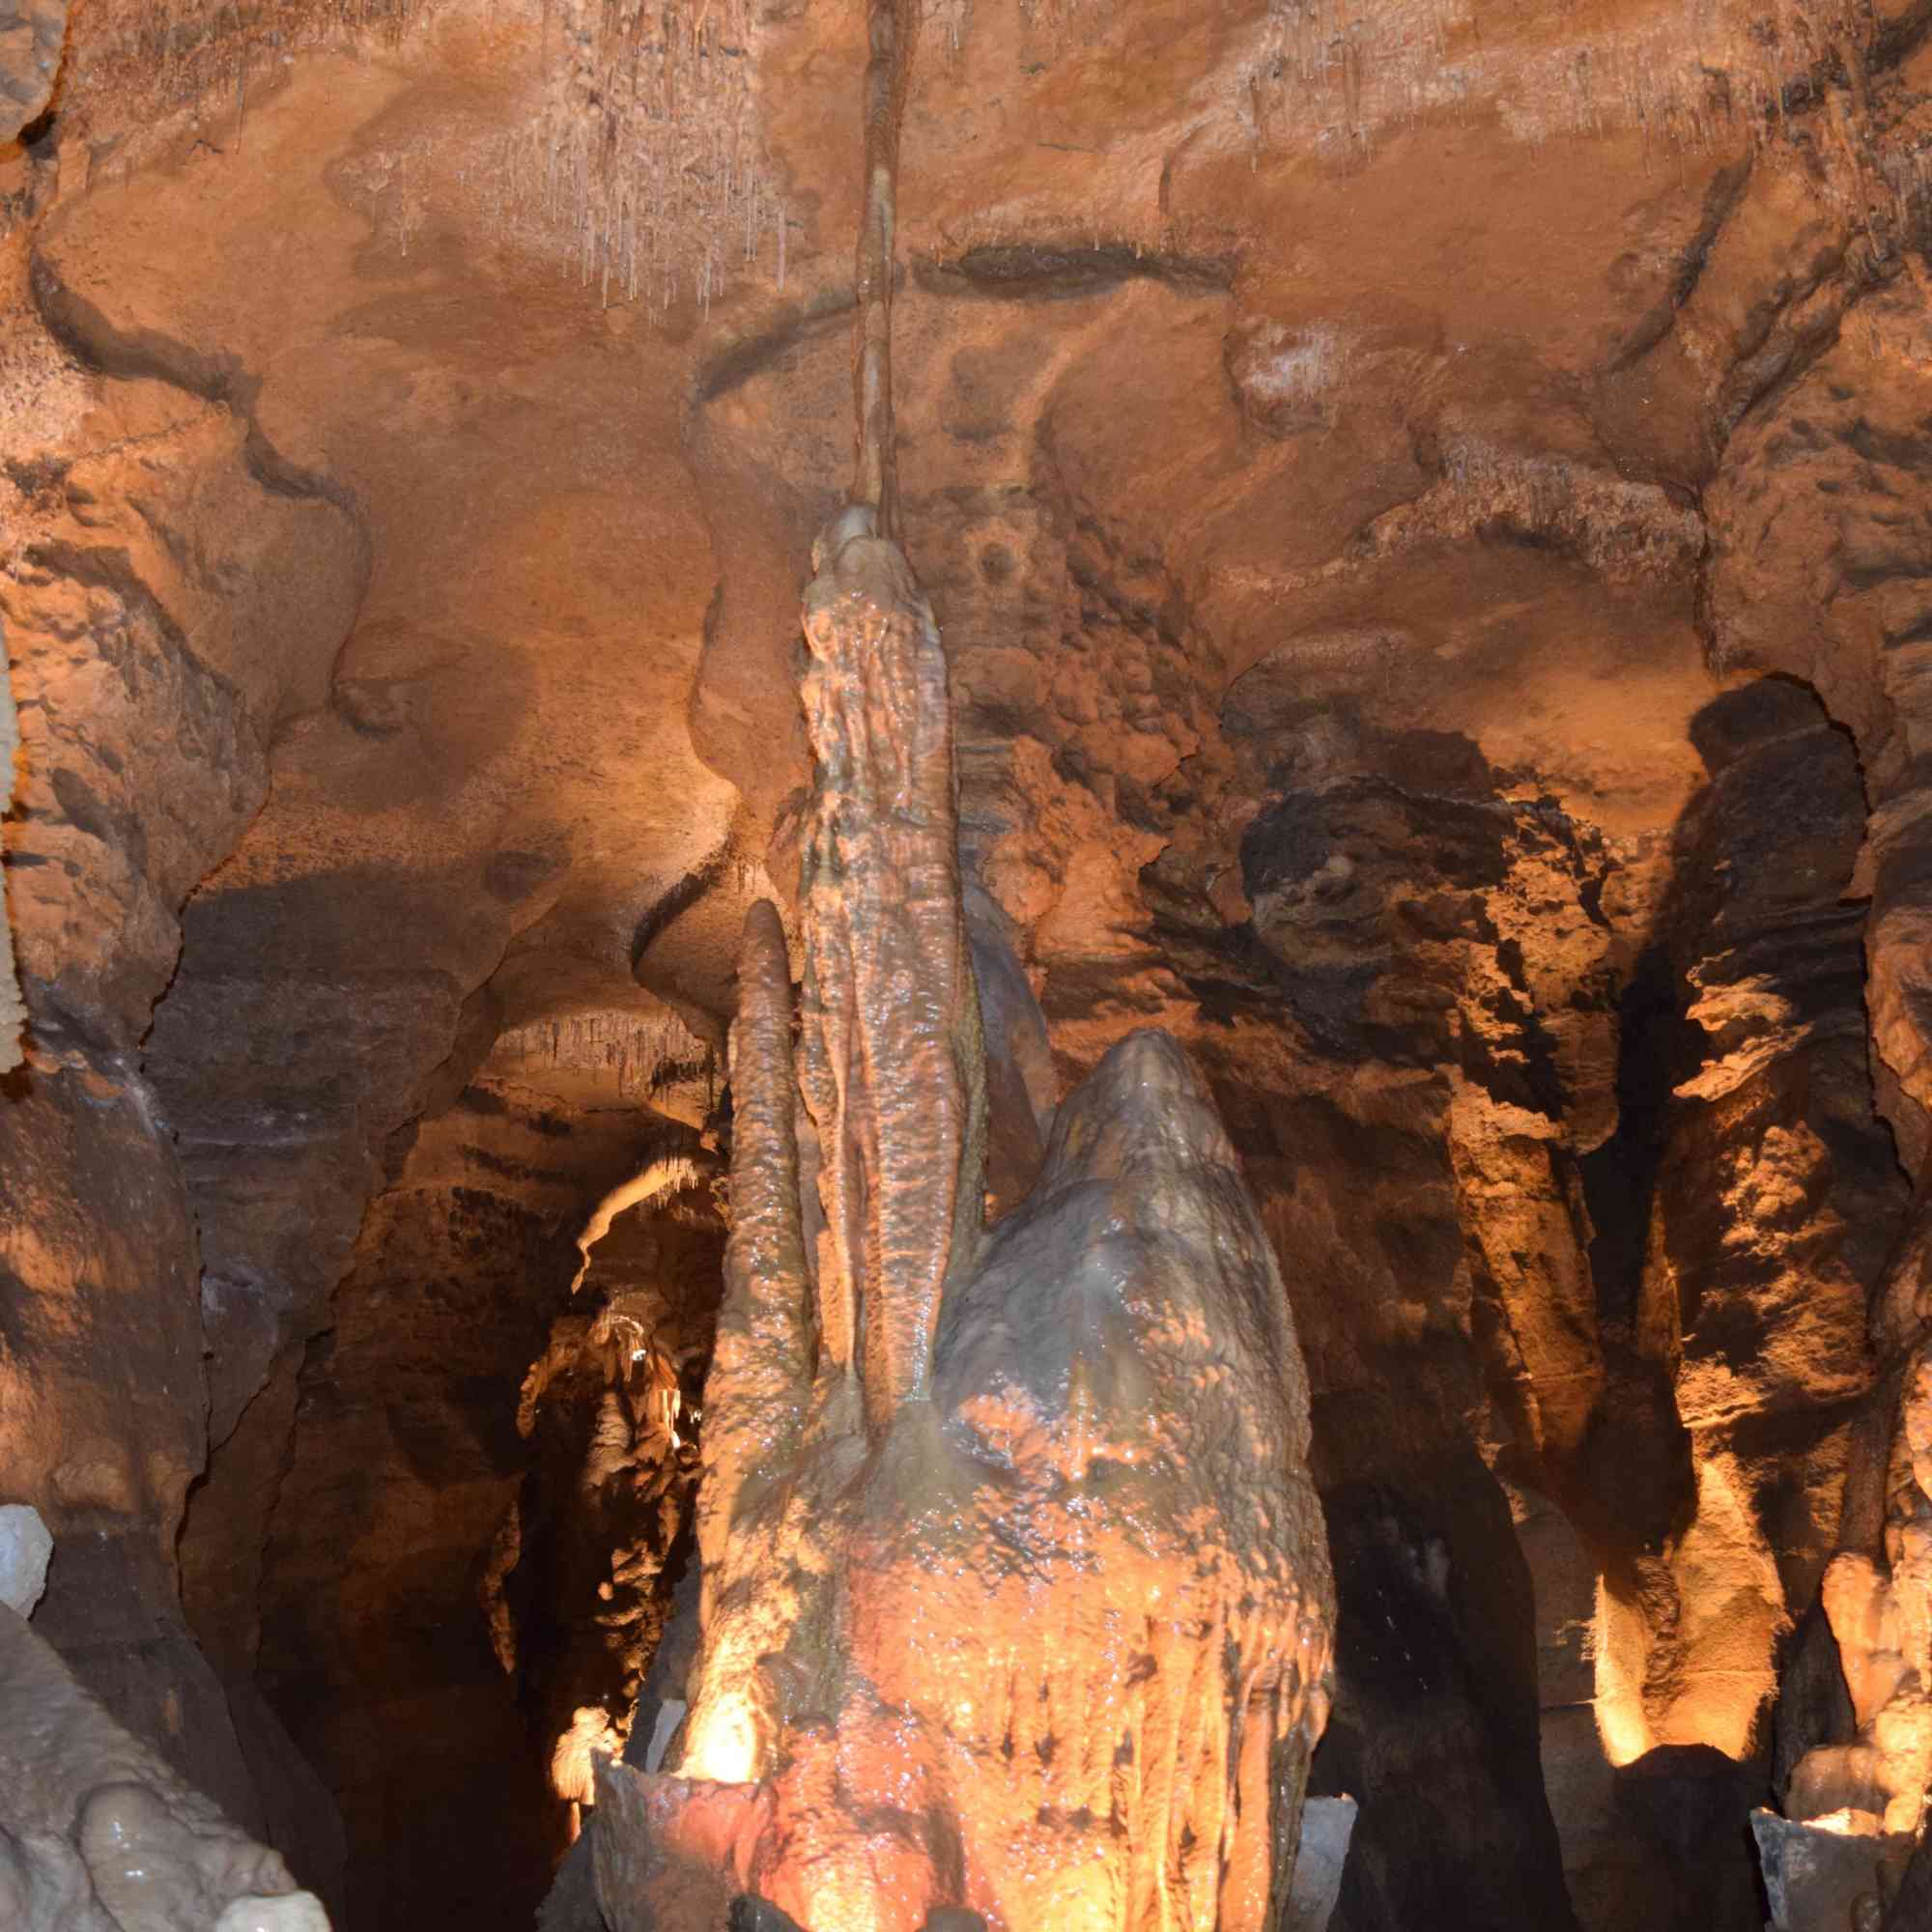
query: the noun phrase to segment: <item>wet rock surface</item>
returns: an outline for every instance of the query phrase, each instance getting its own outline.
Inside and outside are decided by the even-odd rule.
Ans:
[[[281,1858],[251,1838],[111,1718],[75,1681],[53,1649],[13,1608],[0,1606],[0,1703],[6,1740],[0,1747],[0,1904],[22,1932],[193,1932],[217,1923],[220,1932],[252,1925],[269,1932],[326,1932],[327,1921],[317,1898],[296,1887]]]

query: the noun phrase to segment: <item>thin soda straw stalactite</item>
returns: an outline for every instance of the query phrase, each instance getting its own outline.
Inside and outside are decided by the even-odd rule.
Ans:
[[[873,508],[880,536],[896,537],[897,498],[891,373],[891,315],[895,260],[895,199],[900,132],[919,19],[918,0],[867,0],[868,57],[863,82],[864,169],[863,212],[856,251],[854,380],[857,445],[852,501]]]

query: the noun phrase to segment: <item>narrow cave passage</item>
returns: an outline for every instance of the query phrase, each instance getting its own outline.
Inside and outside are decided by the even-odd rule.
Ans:
[[[327,1333],[302,1364],[293,1434],[260,1558],[259,1682],[341,1803],[348,1836],[349,1921],[442,1911],[454,1884],[470,1922],[526,1923],[572,1832],[571,1804],[587,1802],[587,1750],[620,1747],[666,1610],[664,1566],[689,1515],[696,1426],[666,1403],[665,1384],[696,1394],[717,1309],[721,1226],[703,1186],[627,1211],[593,1249],[582,1283],[576,1238],[599,1194],[639,1168],[703,1158],[695,1129],[630,1103],[571,1117],[540,1091],[484,1068],[443,1116],[423,1122],[393,1181],[372,1201]],[[191,1509],[183,1548],[191,1552],[199,1526]]]
[[[20,0],[0,45],[0,616],[11,737],[0,1095],[0,1932],[1921,1932],[1932,1923],[1932,1360],[1923,1185],[1932,1141],[1924,653],[1932,649],[1932,9],[1830,0],[1595,0],[1548,18],[1483,0],[602,6],[483,0],[329,10]],[[857,322],[861,479],[847,506]]]

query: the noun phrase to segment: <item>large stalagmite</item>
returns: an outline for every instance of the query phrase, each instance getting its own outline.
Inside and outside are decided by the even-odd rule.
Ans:
[[[721,1926],[735,1895],[761,1895],[813,1932],[913,1932],[948,1905],[1018,1932],[1270,1927],[1284,1911],[1310,1749],[1325,1719],[1334,1597],[1320,1513],[1307,1474],[1308,1389],[1275,1263],[1223,1130],[1176,1045],[1158,1032],[1128,1036],[1060,1111],[1044,1173],[1028,1199],[989,1233],[981,1228],[984,1059],[961,907],[945,665],[932,618],[901,554],[855,509],[824,537],[805,611],[816,792],[803,872],[804,1007],[795,1066],[784,933],[769,904],[748,921],[734,1052],[733,1231],[718,1352],[707,1393],[702,1642],[676,1777],[604,1767],[596,1825],[600,1897],[614,1928]]]

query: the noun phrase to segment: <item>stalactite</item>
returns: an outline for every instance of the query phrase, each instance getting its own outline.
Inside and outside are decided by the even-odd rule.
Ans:
[[[875,1426],[921,1387],[946,1276],[974,1259],[984,1143],[983,1060],[957,877],[950,706],[938,629],[898,550],[868,532],[869,511],[855,511],[820,544],[822,570],[808,593],[805,631],[812,655],[804,696],[819,777],[801,879],[806,907],[806,1024],[800,1071],[807,1103],[818,1131],[827,1236],[821,1247],[820,1291],[849,1336]]]
[[[919,29],[919,0],[867,0],[868,57],[863,84],[864,173],[863,212],[856,250],[855,283],[858,316],[854,380],[857,457],[852,500],[875,511],[877,533],[891,540],[896,534],[896,470],[892,404],[891,331],[898,148],[914,43]]]
[[[10,1071],[22,1062],[25,1016],[15,971],[11,920],[0,898],[0,1075]],[[4,629],[0,627],[0,779],[4,779],[4,790],[10,801],[14,787],[18,736],[12,688],[4,652]]]
[[[1695,0],[1627,28],[1588,37],[1558,35],[1530,58],[1513,46],[1505,68],[1484,43],[1480,11],[1465,0],[1429,0],[1418,8],[1363,7],[1345,0],[1272,0],[1266,51],[1255,71],[1252,96],[1256,138],[1266,143],[1314,133],[1372,146],[1381,131],[1472,100],[1496,100],[1512,132],[1532,141],[1638,129],[1664,151],[1701,149],[1722,139],[1783,132],[1787,99],[1812,90],[1822,72],[1858,93],[1861,49],[1879,30],[1875,16],[1858,0],[1785,0],[1771,13],[1722,0]],[[1686,13],[1700,51],[1686,58]]]
[[[684,293],[705,310],[726,285],[728,257],[718,252],[717,236],[742,233],[745,241],[731,253],[749,265],[770,250],[782,279],[782,219],[758,143],[753,71],[757,29],[749,0],[648,8],[635,0],[610,7],[587,0],[555,0],[555,51],[549,56],[544,106],[533,124],[501,144],[496,163],[506,179],[505,203],[512,214],[572,239],[580,278],[608,303],[613,283],[629,299],[644,289],[662,309]]]
[[[500,1036],[495,1050],[498,1063],[508,1068],[521,1065],[571,1068],[611,1076],[618,1097],[649,1097],[675,1083],[702,1075],[712,1050],[671,1014],[640,1018],[622,1012],[600,1011],[575,1014],[509,1029]]]

